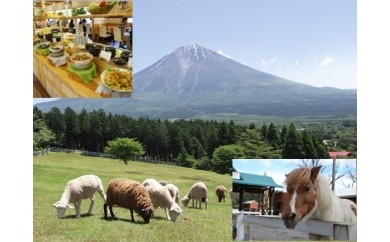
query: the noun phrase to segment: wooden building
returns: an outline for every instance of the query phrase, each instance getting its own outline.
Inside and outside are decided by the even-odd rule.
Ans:
[[[259,205],[263,208],[265,204],[267,208],[267,214],[271,214],[271,211],[274,207],[269,205],[273,204],[274,198],[275,188],[283,188],[283,186],[276,184],[272,177],[238,172],[233,168],[233,179],[232,183],[233,187],[232,191],[239,194],[239,208],[238,206],[239,211],[244,210],[244,204],[243,197],[244,193],[253,193],[262,194],[263,202]]]

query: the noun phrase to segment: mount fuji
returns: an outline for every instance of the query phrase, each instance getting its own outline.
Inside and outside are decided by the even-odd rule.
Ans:
[[[292,81],[263,72],[237,62],[216,52],[195,44],[178,48],[148,67],[133,75],[133,94],[131,99],[105,99],[103,103],[92,100],[66,100],[67,105],[77,110],[87,106],[95,106],[116,113],[125,114],[137,117],[143,116],[166,119],[175,118],[195,118],[205,115],[211,116],[218,113],[248,115],[273,116],[301,116],[340,115],[357,115],[357,89],[341,89],[329,87],[320,88]],[[62,106],[62,99],[52,103]],[[49,103],[43,103],[37,107],[44,107]],[[95,101],[95,104],[89,103]]]

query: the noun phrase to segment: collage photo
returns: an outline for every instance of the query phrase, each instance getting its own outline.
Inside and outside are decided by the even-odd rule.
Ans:
[[[33,0],[33,155],[32,159],[33,179],[33,241],[168,241],[217,241],[316,241],[320,240],[357,241],[357,0],[286,1],[248,0],[243,1],[221,0],[116,0],[112,1],[90,0]]]

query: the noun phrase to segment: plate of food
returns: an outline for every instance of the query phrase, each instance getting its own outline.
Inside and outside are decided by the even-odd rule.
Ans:
[[[93,55],[89,54],[91,53],[86,53],[80,52],[82,53],[76,53],[72,55],[71,54],[70,61],[73,65],[73,68],[80,70],[86,69],[90,67],[92,65]]]
[[[132,92],[132,76],[130,70],[129,70],[122,68],[108,68],[102,72],[100,78],[102,84],[107,88],[108,88],[113,91],[118,92],[124,93],[128,93]]]

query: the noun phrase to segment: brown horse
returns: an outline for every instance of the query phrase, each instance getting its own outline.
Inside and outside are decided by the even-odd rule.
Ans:
[[[285,183],[287,187],[287,191],[289,196],[289,202],[285,207],[282,213],[282,218],[286,228],[294,229],[298,223],[309,218],[326,221],[352,223],[356,223],[356,204],[349,200],[341,199],[330,189],[326,178],[318,174],[320,173],[321,166],[309,168],[297,168],[286,175]],[[309,233],[309,239],[329,239],[322,236],[317,236]]]

